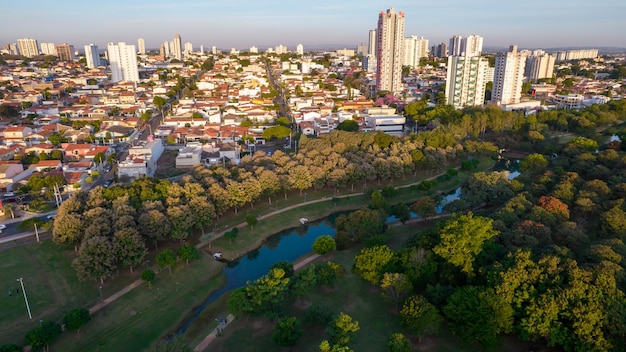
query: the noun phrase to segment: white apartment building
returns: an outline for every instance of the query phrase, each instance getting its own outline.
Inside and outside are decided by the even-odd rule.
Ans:
[[[376,29],[373,29],[369,31],[368,54],[367,52],[367,54],[371,56],[376,56],[376,46],[377,36]]]
[[[376,75],[376,91],[390,91],[395,94],[402,92],[403,86],[401,79],[403,55],[404,33],[404,18],[405,16],[403,12],[396,12],[394,8],[390,8],[386,12],[380,11],[377,32],[376,53],[377,64]]]
[[[499,105],[515,104],[520,102],[526,58],[527,56],[517,51],[517,45],[512,45],[508,52],[501,52],[497,54],[496,59],[491,102]]]
[[[296,49],[296,53],[299,55],[303,55],[304,53],[304,49],[302,44],[297,44]]]
[[[136,50],[134,45],[128,45],[123,42],[119,42],[118,44],[108,43],[107,52],[112,76],[111,77],[111,82],[128,81],[139,82],[139,76],[136,55]]]
[[[19,52],[20,55],[31,58],[32,57],[36,56],[39,54],[37,41],[35,39],[29,38],[23,38],[17,40],[17,44]]]
[[[146,53],[145,42],[143,38],[139,38],[138,41],[138,53],[140,54],[144,54]]]
[[[177,33],[172,43],[169,43],[174,45],[170,45],[171,50],[173,55],[175,59],[182,60],[182,43],[181,36]]]
[[[254,46],[253,46],[249,48],[249,52],[252,53],[257,53],[259,52],[258,47]]]
[[[531,55],[526,58],[525,71],[525,81],[534,83],[538,81],[537,80],[545,78],[552,78],[555,64],[556,60],[556,56],[540,51],[536,51]]]
[[[449,56],[448,61],[446,85],[446,89],[445,94],[447,103],[456,107],[473,106],[482,106],[484,103],[485,89],[486,84],[489,80],[489,64],[487,59],[479,56]]]
[[[85,56],[87,64],[87,67],[91,68],[95,68],[101,65],[100,57],[99,52],[98,46],[97,46],[93,44],[88,44],[90,45],[85,45],[84,50],[85,48]]]
[[[448,51],[450,56],[477,56],[481,55],[483,46],[483,38],[478,35],[471,35],[467,37],[459,36],[454,35],[449,41]]]
[[[185,55],[189,55],[189,54],[193,53],[193,46],[191,42],[185,42],[184,47],[184,53]]]
[[[47,55],[52,55],[57,56],[56,47],[54,43],[42,43],[40,44],[41,52],[42,54]]]
[[[578,60],[583,59],[598,58],[598,49],[577,49],[579,50],[560,51],[556,53],[556,61],[561,61]]]
[[[406,37],[404,40],[404,56],[403,65],[408,66],[415,68],[419,66],[420,59],[428,57],[429,40],[424,38],[413,35],[410,37]]]

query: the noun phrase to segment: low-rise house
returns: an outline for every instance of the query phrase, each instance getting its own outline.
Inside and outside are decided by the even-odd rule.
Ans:
[[[60,160],[41,160],[36,164],[35,163],[34,168],[39,172],[49,170],[62,170],[63,165],[62,164]]]
[[[191,142],[186,144],[184,148],[180,149],[176,158],[176,168],[190,168],[201,163],[202,150],[202,144],[195,142]]]

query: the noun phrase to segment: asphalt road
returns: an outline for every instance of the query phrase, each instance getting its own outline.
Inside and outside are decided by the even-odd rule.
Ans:
[[[54,221],[48,218],[49,215],[56,215],[57,211],[56,210],[51,212],[43,214],[33,216],[29,213],[26,213],[26,215],[19,218],[14,219],[10,219],[3,223],[6,227],[0,234],[0,238],[6,237],[24,232],[30,232],[28,231],[34,232],[34,228],[30,229],[18,229],[17,226],[23,221],[35,217],[40,219],[43,221]]]

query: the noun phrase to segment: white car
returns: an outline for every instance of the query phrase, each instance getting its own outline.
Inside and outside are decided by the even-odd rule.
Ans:
[[[7,226],[3,224],[0,224],[0,234],[2,231],[3,230],[7,228]]]

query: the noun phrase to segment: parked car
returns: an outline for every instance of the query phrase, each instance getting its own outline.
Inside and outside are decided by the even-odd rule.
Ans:
[[[103,186],[106,188],[108,188],[113,182],[112,180],[108,180],[104,182]]]

